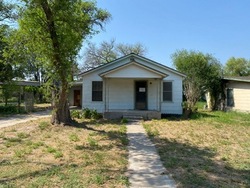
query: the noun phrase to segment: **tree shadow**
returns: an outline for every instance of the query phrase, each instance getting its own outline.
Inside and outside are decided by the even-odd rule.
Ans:
[[[191,114],[190,119],[196,120],[206,118],[212,118],[219,117],[213,114],[211,114],[207,112],[208,113],[202,112],[198,112]]]
[[[42,177],[42,176],[48,178],[51,176],[65,176],[65,171],[74,171],[74,170],[78,171],[77,167],[78,168],[82,168],[83,170],[86,166],[86,164],[76,164],[70,163],[72,164],[67,163],[63,163],[55,165],[54,163],[46,163],[37,161],[33,161],[23,160],[25,161],[20,161],[18,162],[19,164],[24,163],[32,164],[44,167],[40,170],[36,170],[22,173],[21,174],[10,177],[1,178],[0,181],[0,187],[11,187],[13,186],[12,182],[17,181],[20,179],[30,179]],[[98,175],[104,173],[114,174],[121,173],[120,170],[114,169],[108,169],[104,167],[100,166],[97,168],[92,169],[92,172],[96,171],[95,173]],[[11,161],[7,162],[10,163],[7,165],[14,165],[16,164]],[[0,163],[0,166],[5,165],[6,161],[7,163],[6,159],[4,163]],[[113,178],[111,177],[108,179],[110,180]],[[79,187],[78,183],[76,187]],[[96,174],[92,174],[90,175],[94,175]],[[27,186],[29,185],[28,183]]]
[[[192,113],[188,119],[189,120],[197,120],[205,118],[213,118],[218,117],[218,116],[211,114],[207,112],[199,112],[199,111],[195,113]],[[180,115],[166,114],[162,114],[162,119],[165,119],[173,121],[179,121],[187,119],[187,118],[184,117],[184,115]]]
[[[191,188],[196,187],[246,187],[250,185],[250,171],[247,167],[243,170],[236,169],[231,166],[224,160],[220,159],[216,159],[217,153],[209,148],[199,148],[185,143],[181,143],[174,140],[165,139],[163,138],[155,137],[151,139],[153,139],[156,144],[159,153],[162,161],[167,170],[173,177],[177,183],[179,187]]]

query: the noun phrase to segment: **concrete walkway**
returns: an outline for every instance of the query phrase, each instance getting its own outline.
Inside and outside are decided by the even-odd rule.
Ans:
[[[42,112],[31,113],[29,114],[15,115],[8,117],[1,117],[0,120],[0,128],[12,126],[19,123],[24,123],[29,121],[38,119],[39,118],[49,117],[51,112],[52,111],[40,111]]]
[[[145,131],[140,122],[132,122],[127,125],[127,133],[129,141],[129,147],[128,145],[129,155],[129,160],[128,173],[129,181],[131,184],[130,188],[144,188],[148,187],[153,188],[175,188],[176,186],[175,181],[166,174],[166,170],[163,166],[159,156],[154,145],[147,136]]]

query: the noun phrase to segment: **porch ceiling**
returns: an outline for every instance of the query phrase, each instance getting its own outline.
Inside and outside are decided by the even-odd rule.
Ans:
[[[159,71],[155,70],[151,68],[136,62],[132,62],[115,68],[107,71],[100,74],[101,77],[108,78],[163,78],[168,76],[168,75]]]

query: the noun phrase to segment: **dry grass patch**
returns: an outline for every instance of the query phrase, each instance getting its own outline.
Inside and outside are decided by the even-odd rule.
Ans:
[[[126,169],[127,162],[126,139],[126,127],[115,123],[101,122],[98,123],[86,122],[81,123],[87,125],[87,129],[82,127],[73,127],[67,126],[63,127],[50,125],[48,119],[40,119],[40,120],[22,124],[11,127],[0,129],[0,187],[124,187],[128,184],[128,180],[124,173]]]
[[[155,142],[165,166],[170,173],[171,173],[178,184],[178,187],[248,187],[250,183],[250,119],[249,114],[238,113],[232,112],[228,113],[220,112],[207,112],[203,111],[194,116],[189,120],[181,120],[177,119],[167,120],[157,120],[145,122],[144,126],[154,142]]]

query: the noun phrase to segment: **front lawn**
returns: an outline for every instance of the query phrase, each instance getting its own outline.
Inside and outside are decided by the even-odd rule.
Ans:
[[[166,119],[149,121],[144,123],[144,126],[157,147],[162,160],[166,168],[176,181],[179,187],[249,187],[250,183],[250,114],[246,114],[233,112],[211,112],[201,111],[188,120],[182,120],[174,118],[168,120]]]
[[[126,136],[126,127],[120,124],[104,122],[84,122],[78,127],[62,126],[54,126],[49,124],[49,119],[42,119],[37,121],[33,121],[2,129],[0,129],[0,187],[92,187],[125,187],[128,183],[128,179],[124,174],[126,170],[127,162],[127,154],[126,145],[128,142]],[[82,126],[87,125],[87,129]]]

